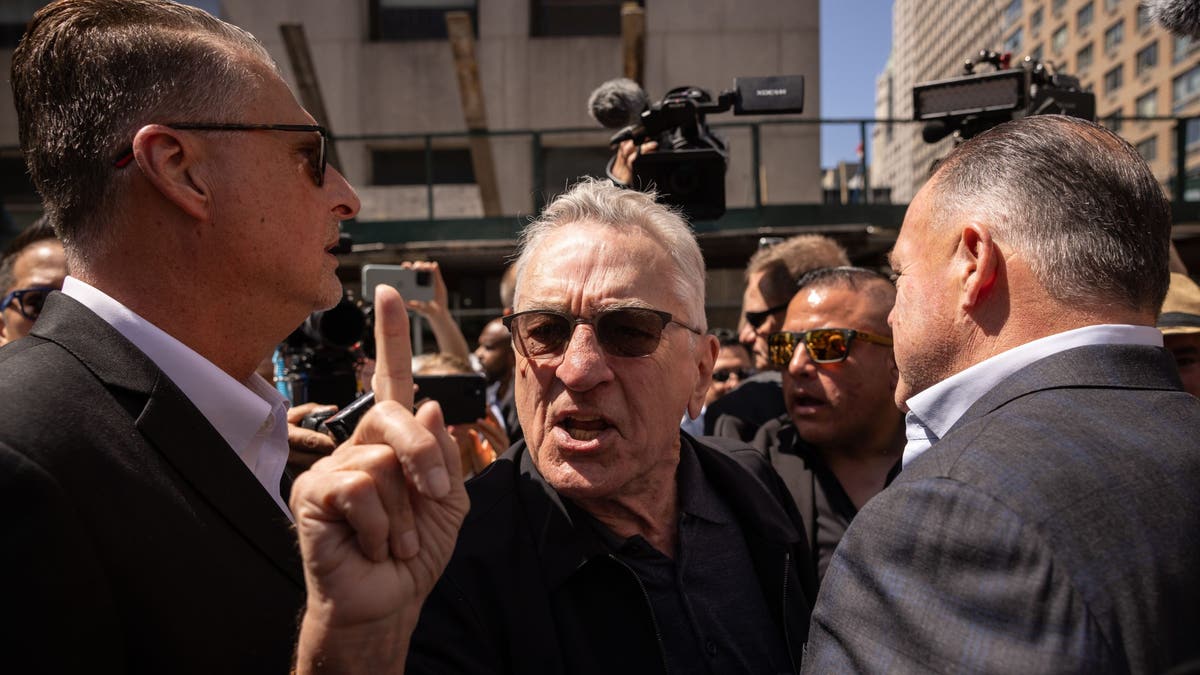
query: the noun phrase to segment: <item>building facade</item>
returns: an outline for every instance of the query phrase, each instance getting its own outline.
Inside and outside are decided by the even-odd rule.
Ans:
[[[917,83],[961,75],[963,61],[986,49],[1012,53],[1013,64],[1026,57],[1049,64],[1056,72],[1079,77],[1082,88],[1095,94],[1097,118],[1138,148],[1165,187],[1173,186],[1176,151],[1175,121],[1171,120],[1128,120],[1132,117],[1183,117],[1200,114],[1200,41],[1174,36],[1151,21],[1145,7],[1137,0],[943,0],[936,2],[896,0],[894,7],[893,46],[889,62],[877,80],[877,116],[911,120],[913,112],[912,87]],[[891,184],[894,200],[908,202],[924,182],[934,161],[954,147],[951,138],[930,145],[922,140],[920,124],[877,124],[873,137],[875,184]],[[1200,198],[1200,118],[1182,124],[1188,177],[1188,199]]]

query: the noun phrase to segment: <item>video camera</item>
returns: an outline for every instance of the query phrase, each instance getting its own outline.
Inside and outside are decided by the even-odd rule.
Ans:
[[[634,160],[632,186],[639,189],[655,188],[662,202],[680,208],[690,220],[709,220],[718,218],[725,213],[725,175],[728,159],[726,142],[709,129],[705,116],[733,110],[734,115],[788,114],[803,112],[803,77],[799,76],[735,77],[733,89],[722,92],[715,101],[708,91],[691,85],[670,90],[660,102],[650,104],[644,91],[635,82],[623,78],[606,82],[594,91],[589,100],[592,117],[606,127],[621,129],[609,141],[615,147],[627,139],[639,144],[649,140],[658,141],[657,151],[640,155]]]
[[[1077,77],[1055,72],[1046,64],[1028,57],[1017,67],[1011,67],[1012,54],[981,50],[976,60],[966,60],[963,76],[918,84],[913,89],[914,119],[926,121],[921,137],[928,143],[935,143],[952,134],[959,141],[966,140],[1004,122],[1030,115],[1059,114],[1095,120],[1095,98],[1092,93],[1083,91]],[[978,63],[991,64],[995,71],[976,74],[975,69]]]
[[[314,312],[286,340],[280,347],[276,367],[276,380],[286,382],[289,396],[293,404],[312,402],[345,406],[359,395],[357,363],[364,355],[373,357],[374,345],[366,339],[372,335],[373,314],[369,308],[364,309],[347,293],[338,304],[329,310]]]

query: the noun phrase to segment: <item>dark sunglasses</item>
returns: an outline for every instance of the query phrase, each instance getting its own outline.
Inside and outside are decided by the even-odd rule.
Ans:
[[[699,330],[673,319],[671,313],[645,308],[624,307],[598,311],[592,318],[587,319],[552,310],[528,310],[503,317],[502,322],[512,333],[515,350],[524,357],[531,359],[544,359],[562,355],[578,324],[587,324],[593,326],[599,344],[607,355],[622,357],[642,357],[652,354],[659,346],[663,332],[668,324],[675,324],[700,335]]]
[[[22,316],[31,321],[35,321],[40,315],[47,297],[51,291],[59,289],[52,287],[32,287],[34,288],[18,289],[6,294],[0,304],[0,308],[8,308],[13,301],[17,302],[17,310]]]
[[[759,311],[747,311],[744,315],[747,322],[752,327],[757,330],[772,314],[786,310],[788,306],[788,302]]]
[[[712,374],[712,381],[724,383],[732,377],[736,377],[740,382],[752,376],[755,372],[751,369],[734,369],[732,370],[715,370]]]
[[[891,346],[893,342],[892,338],[872,334],[867,332],[842,328],[821,328],[800,332],[787,331],[772,333],[767,337],[768,355],[771,366],[779,368],[786,368],[792,359],[796,346],[803,342],[812,361],[816,363],[835,363],[844,361],[849,355],[851,345],[856,339],[885,346]]]
[[[323,186],[328,160],[327,148],[330,141],[329,131],[324,127],[319,125],[291,124],[248,124],[226,123],[173,123],[164,125],[170,128],[180,130],[211,131],[273,131],[318,133],[320,139],[317,153],[309,156],[310,168],[314,182],[319,187]],[[131,147],[113,163],[118,168],[124,168],[133,160],[133,152]]]

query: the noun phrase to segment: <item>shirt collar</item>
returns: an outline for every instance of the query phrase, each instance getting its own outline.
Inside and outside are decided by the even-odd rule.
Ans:
[[[256,373],[243,382],[238,381],[199,354],[102,291],[69,275],[64,282],[62,292],[83,304],[103,319],[150,358],[195,406],[253,472],[260,458],[247,456],[246,452],[257,452],[258,445],[251,442],[256,435],[274,426],[276,415],[286,415],[287,400]]]
[[[908,399],[906,403],[910,411],[906,418],[906,434],[910,442],[906,447],[903,460],[905,465],[946,434],[971,406],[1008,376],[1042,359],[1057,353],[1081,346],[1112,344],[1134,344],[1162,347],[1162,334],[1154,327],[1116,324],[1104,324],[1083,327],[1041,338],[1013,348],[983,361],[953,375]]]

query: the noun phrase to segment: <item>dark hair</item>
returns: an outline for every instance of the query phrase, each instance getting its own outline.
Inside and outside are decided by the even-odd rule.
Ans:
[[[4,293],[11,289],[15,282],[14,268],[17,260],[22,252],[32,245],[42,241],[56,239],[56,235],[47,218],[43,215],[28,226],[9,242],[0,258],[0,293]]]
[[[113,164],[140,127],[153,122],[187,121],[198,116],[228,111],[255,76],[254,60],[274,67],[264,48],[248,33],[218,20],[199,9],[163,0],[60,0],[41,8],[34,16],[13,55],[11,79],[18,118],[21,145],[32,179],[65,246],[86,257],[86,241],[99,233],[122,175]]]
[[[797,292],[806,288],[822,288],[834,286],[846,288],[861,295],[869,300],[876,315],[877,328],[891,336],[891,331],[887,324],[887,317],[895,303],[896,287],[890,278],[877,271],[867,268],[848,266],[838,266],[814,270],[802,276],[796,286]]]
[[[1138,311],[1159,311],[1169,283],[1168,262],[1171,210],[1162,189],[1139,153],[1119,136],[1091,122],[1067,116],[1037,115],[1000,125],[959,146],[940,166],[930,185],[935,223],[964,215],[988,218],[995,238],[1028,256],[1033,273],[1050,295],[1062,303],[1085,307],[1119,305]]]

